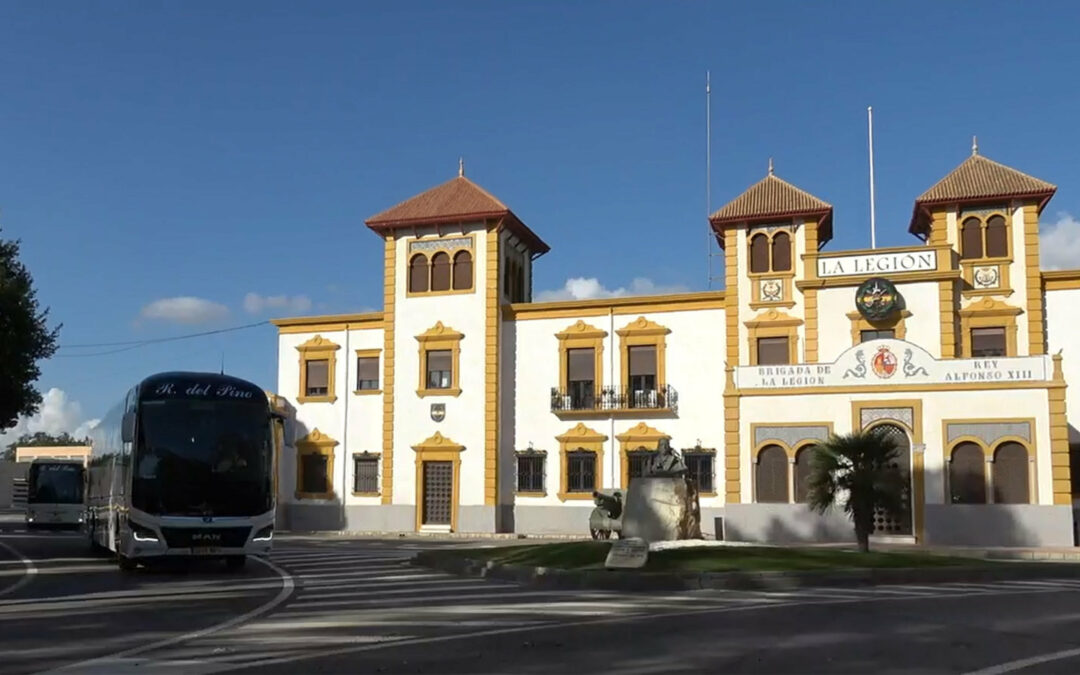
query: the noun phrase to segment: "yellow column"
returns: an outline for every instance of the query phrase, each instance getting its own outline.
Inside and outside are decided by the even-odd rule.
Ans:
[[[1067,387],[1063,374],[1061,353],[1053,355],[1053,381],[1048,391],[1049,403],[1051,458],[1054,504],[1059,505],[1072,505],[1072,499],[1069,452],[1068,426],[1066,414],[1066,393]]]
[[[1029,354],[1034,355],[1047,354],[1047,348],[1044,327],[1044,314],[1043,293],[1040,266],[1038,220],[1037,206],[1033,203],[1023,206],[1024,224],[1024,250],[1026,269],[1026,291],[1029,343]]]
[[[395,337],[396,243],[393,233],[388,233],[385,239],[383,325],[384,338],[383,359],[384,368],[383,377],[383,438],[382,461],[382,504],[391,504],[393,493],[394,408],[395,357]]]
[[[485,457],[484,504],[493,507],[497,502],[498,458],[499,453],[498,440],[498,385],[499,379],[498,364],[500,316],[500,308],[498,292],[499,240],[499,226],[490,226],[487,232],[486,251],[486,309],[485,342]]]
[[[741,489],[740,472],[741,460],[739,430],[739,403],[734,381],[734,369],[739,363],[740,337],[739,333],[738,262],[738,248],[741,244],[737,231],[733,229],[725,230],[725,282],[726,354],[727,358],[725,391],[723,395],[724,409],[725,504],[741,503]]]

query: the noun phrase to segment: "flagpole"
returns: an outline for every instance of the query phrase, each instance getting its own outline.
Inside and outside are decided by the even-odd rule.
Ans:
[[[872,107],[868,107],[868,125],[869,147],[869,170],[870,192],[870,218],[871,250],[876,248],[875,196],[874,191],[874,174],[873,141]]]

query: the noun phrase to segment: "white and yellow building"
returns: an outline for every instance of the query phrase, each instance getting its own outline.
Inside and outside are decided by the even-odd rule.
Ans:
[[[1039,265],[1039,217],[1056,187],[974,153],[916,200],[909,230],[918,241],[911,246],[832,252],[833,207],[770,173],[709,218],[726,258],[726,290],[659,296],[537,303],[532,300],[532,265],[550,248],[505,205],[461,174],[366,221],[385,245],[383,312],[279,320],[278,392],[293,407],[279,481],[285,524],[294,529],[551,533],[587,533],[593,488],[625,486],[663,437],[683,452],[700,487],[704,531],[731,539],[767,541],[849,540],[852,528],[839,514],[816,515],[803,504],[809,454],[827,434],[884,425],[903,448],[898,466],[908,479],[907,512],[877,521],[879,536],[935,544],[1074,545],[1070,444],[1080,442],[1067,420],[1080,418],[1080,397],[1066,383],[1080,381],[1079,271],[1042,272]]]

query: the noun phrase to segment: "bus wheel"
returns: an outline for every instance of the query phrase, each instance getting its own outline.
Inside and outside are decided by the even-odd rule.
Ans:
[[[226,558],[226,565],[228,570],[239,570],[245,567],[247,558],[243,554],[238,556],[230,556]]]
[[[137,562],[130,557],[119,554],[118,553],[117,558],[118,565],[121,571],[127,572],[134,571],[137,567]]]

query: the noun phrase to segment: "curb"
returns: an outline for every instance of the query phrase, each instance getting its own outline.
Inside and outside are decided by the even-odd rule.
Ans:
[[[496,579],[545,588],[565,590],[669,591],[712,589],[717,590],[784,590],[813,587],[850,587],[931,583],[981,583],[1011,580],[1029,580],[1059,578],[1080,579],[1080,565],[1047,562],[1003,563],[1001,567],[873,568],[821,572],[813,571],[696,573],[648,573],[607,570],[569,570],[541,567],[505,565],[424,551],[411,558],[412,565],[428,567],[460,576]]]

